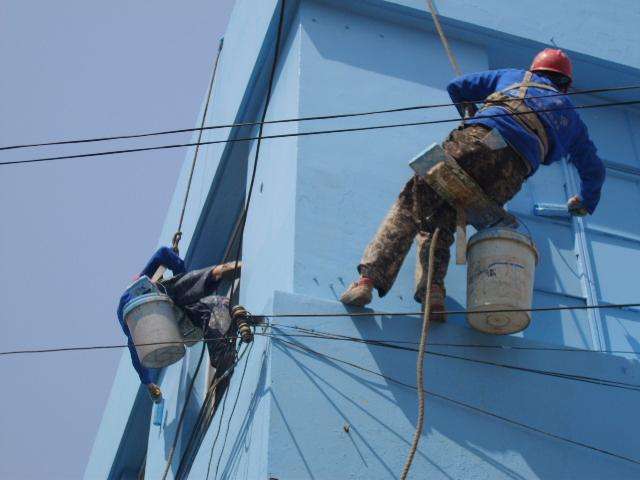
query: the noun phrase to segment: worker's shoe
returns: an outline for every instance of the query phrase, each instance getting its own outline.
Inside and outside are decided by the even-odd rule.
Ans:
[[[372,301],[372,292],[374,287],[373,282],[369,277],[361,277],[358,281],[351,284],[345,292],[341,295],[340,300],[343,304],[348,305],[362,307],[368,304]]]
[[[153,383],[149,383],[151,384],[147,384],[147,387],[149,395],[151,399],[154,403],[159,403],[162,399],[162,394],[161,390],[159,386]]]
[[[430,321],[444,323],[447,319],[445,311],[445,305],[446,291],[443,285],[433,284],[431,288],[430,303],[431,306],[430,311]],[[423,312],[424,310],[424,304],[423,306]]]

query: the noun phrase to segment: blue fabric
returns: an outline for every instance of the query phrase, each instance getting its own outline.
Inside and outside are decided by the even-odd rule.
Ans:
[[[150,369],[143,367],[138,357],[130,331],[124,319],[124,308],[127,303],[135,297],[128,288],[120,298],[117,314],[120,325],[127,338],[127,344],[131,357],[133,366],[140,378],[142,384],[157,383],[161,369]],[[171,249],[167,247],[161,247],[156,251],[142,271],[140,275],[144,275],[150,277],[154,274],[158,267],[162,265],[169,269],[176,275],[186,272],[184,261]]]
[[[593,213],[599,201],[601,190],[605,177],[605,167],[589,137],[587,128],[581,119],[569,96],[550,96],[558,93],[540,88],[529,88],[526,96],[543,97],[524,100],[532,110],[558,109],[558,111],[537,113],[549,139],[549,152],[543,163],[550,164],[568,155],[570,162],[575,165],[581,180],[581,199],[589,213]],[[465,75],[454,79],[447,87],[451,99],[456,103],[466,101],[479,103],[485,100],[487,96],[522,81],[527,71],[516,69],[502,69]],[[533,174],[539,166],[541,154],[539,142],[534,135],[522,127],[518,121],[511,116],[486,118],[491,115],[504,114],[505,110],[499,107],[489,107],[472,118],[465,121],[466,124],[480,124],[490,128],[496,128],[508,143],[530,163]],[[549,79],[534,73],[530,81],[554,86]],[[508,93],[516,96],[518,91],[514,90]]]

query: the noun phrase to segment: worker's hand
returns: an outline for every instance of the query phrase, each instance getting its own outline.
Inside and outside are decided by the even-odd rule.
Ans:
[[[212,269],[212,275],[215,280],[219,280],[229,278],[233,275],[235,269],[236,261],[223,264],[217,266]],[[242,266],[242,262],[240,260],[238,263],[238,270],[240,270]]]
[[[584,206],[580,197],[578,196],[574,196],[569,199],[567,203],[567,207],[569,212],[572,216],[577,216],[581,217],[586,216],[589,212]]]
[[[154,403],[159,403],[162,399],[162,394],[161,390],[159,386],[153,383],[148,383],[147,386],[148,392],[151,399]]]

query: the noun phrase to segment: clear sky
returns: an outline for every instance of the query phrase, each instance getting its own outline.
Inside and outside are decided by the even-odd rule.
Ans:
[[[219,39],[227,23],[233,0],[113,0],[98,2],[82,0],[3,0],[0,4],[0,145],[188,127],[195,126]],[[0,266],[0,350],[60,346],[113,344],[124,342],[114,313],[119,294],[154,250],[185,151],[168,150],[164,151],[36,164],[0,167]],[[1,398],[0,419],[0,479],[73,479],[82,477],[122,350],[0,357]],[[67,148],[0,152],[0,161],[133,146],[131,142],[88,144]],[[183,142],[190,136],[175,136],[141,142],[135,146]]]

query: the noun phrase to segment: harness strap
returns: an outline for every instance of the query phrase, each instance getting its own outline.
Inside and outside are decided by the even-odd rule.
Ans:
[[[538,139],[540,154],[540,163],[544,163],[549,150],[549,143],[547,134],[543,124],[538,116],[525,102],[525,100],[528,88],[538,88],[558,92],[558,90],[551,86],[543,83],[531,82],[533,72],[527,71],[522,82],[514,84],[498,92],[495,92],[486,98],[485,105],[480,111],[493,107],[501,108],[512,114],[514,119],[526,130]],[[518,88],[518,94],[514,96],[508,94],[507,92]]]

